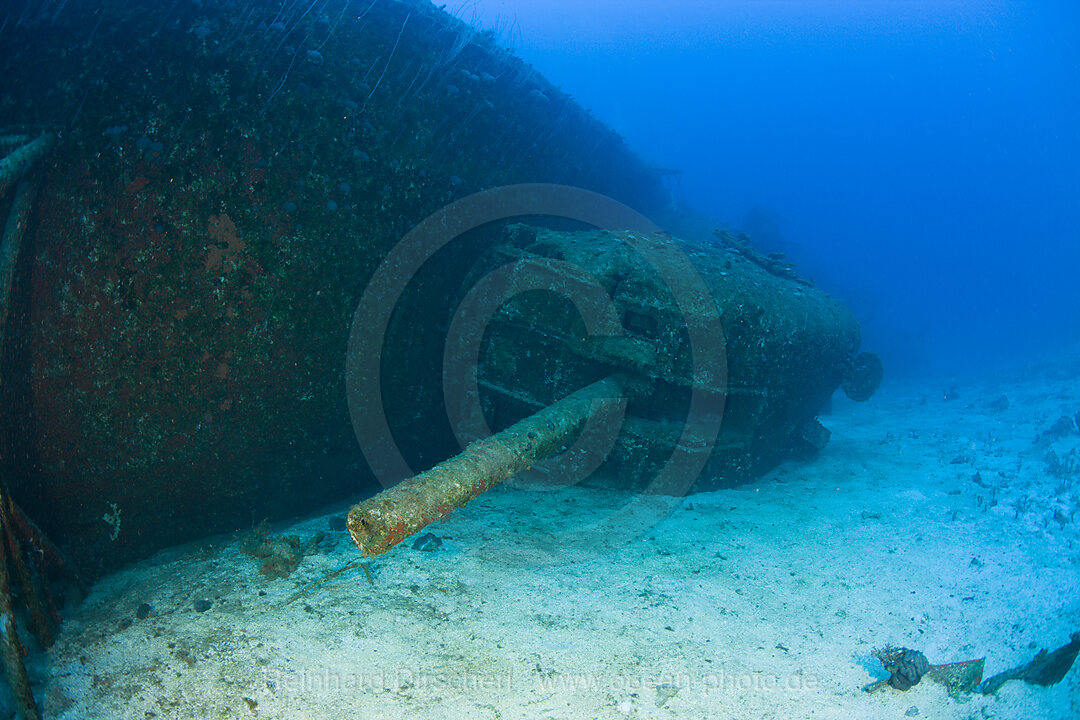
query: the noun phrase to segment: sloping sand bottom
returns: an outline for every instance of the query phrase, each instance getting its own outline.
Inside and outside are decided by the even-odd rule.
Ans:
[[[29,658],[37,695],[49,718],[757,718],[1080,718],[1080,667],[1052,688],[1009,682],[995,695],[953,697],[927,680],[908,691],[861,692],[861,687],[883,675],[870,651],[888,644],[920,649],[935,664],[986,656],[987,676],[1032,659],[1038,647],[1056,648],[1080,627],[1080,541],[1078,507],[1079,434],[1058,419],[1080,413],[1080,361],[1029,368],[1023,380],[985,379],[951,388],[891,385],[862,406],[841,399],[824,421],[833,439],[817,461],[783,466],[753,485],[672,500],[655,525],[579,537],[570,532],[640,507],[623,494],[578,487],[554,490],[519,485],[496,489],[431,529],[444,543],[432,552],[414,549],[411,541],[369,564],[373,582],[355,568],[285,605],[300,588],[358,558],[346,532],[330,529],[346,508],[274,532],[327,538],[288,579],[269,580],[258,573],[259,561],[240,553],[237,538],[221,538],[175,549],[104,579],[66,620],[59,640],[47,654]],[[148,617],[136,617],[141,602],[153,607]]]

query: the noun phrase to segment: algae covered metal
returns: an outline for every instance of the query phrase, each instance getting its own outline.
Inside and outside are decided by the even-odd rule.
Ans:
[[[410,227],[449,202],[487,187],[530,181],[586,186],[650,213],[663,199],[661,180],[608,128],[487,35],[429,3],[398,0],[132,3],[127,0],[17,0],[0,8],[0,130],[32,140],[48,130],[58,141],[39,167],[38,192],[14,278],[4,362],[2,441],[12,494],[91,576],[168,545],[304,511],[377,486],[355,441],[346,407],[343,364],[351,314],[373,268]],[[469,258],[442,263],[448,275],[467,272]],[[447,300],[432,295],[424,305],[437,309]]]
[[[0,448],[12,496],[90,577],[172,544],[314,509],[332,501],[374,493],[380,484],[356,442],[348,410],[344,362],[352,313],[375,269],[409,230],[446,205],[486,189],[528,182],[586,188],[659,219],[670,199],[659,172],[640,161],[619,136],[487,35],[429,3],[412,0],[132,3],[127,0],[24,0],[0,8],[0,126],[14,148],[50,133],[56,146],[38,162],[38,190],[14,273],[2,364]],[[689,339],[702,312],[671,298],[672,284],[638,272],[618,248],[632,237],[551,235],[494,225],[468,234],[417,275],[385,338],[387,419],[414,469],[429,468],[460,451],[439,377],[445,338],[469,289],[512,255],[591,268],[611,296],[624,337],[573,339],[574,318],[557,304],[536,307],[550,318],[527,327],[497,313],[478,349],[476,408],[496,432],[613,373],[630,370],[626,420],[596,481],[615,475],[634,488],[662,473],[673,447],[710,465],[704,476],[734,483],[777,461],[793,437],[823,441],[811,418],[844,374],[858,346],[857,327],[840,305],[713,242],[682,248],[711,290],[689,292],[722,310],[730,385],[707,371],[697,384]],[[723,424],[715,450],[706,452],[679,422],[695,406],[700,423]]]

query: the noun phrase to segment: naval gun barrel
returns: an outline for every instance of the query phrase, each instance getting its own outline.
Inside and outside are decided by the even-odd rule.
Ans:
[[[352,507],[347,516],[347,527],[355,543],[365,557],[381,555],[405,539],[486,491],[536,463],[561,451],[582,431],[588,421],[597,421],[622,407],[623,382],[613,375],[595,382],[542,409],[534,414],[489,437],[471,443],[459,454],[411,478],[405,480]]]

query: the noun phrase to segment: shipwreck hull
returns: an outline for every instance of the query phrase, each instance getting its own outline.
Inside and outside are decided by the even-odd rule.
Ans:
[[[56,132],[58,145],[36,171],[40,188],[16,273],[2,367],[4,474],[13,495],[91,576],[167,545],[296,513],[380,488],[353,435],[344,380],[346,346],[354,308],[377,265],[411,227],[447,203],[482,189],[526,181],[589,187],[650,215],[667,201],[660,178],[627,149],[620,138],[483,34],[423,2],[145,3],[70,1],[65,4],[26,2],[0,18],[0,128]],[[777,461],[837,385],[859,343],[851,314],[815,293],[808,334],[798,334],[790,289],[774,292],[773,276],[747,267],[763,285],[743,287],[729,327],[732,452],[717,454],[709,472],[734,483]],[[474,232],[412,288],[411,307],[440,311],[397,316],[388,340],[387,411],[399,443],[419,470],[457,450],[439,388],[440,343],[467,277],[506,246],[507,230],[495,226]],[[643,468],[629,486],[664,452],[673,423],[642,401],[626,432],[656,447],[646,455],[618,452],[610,462]],[[555,396],[527,388],[520,394],[489,392],[483,400],[496,426]],[[498,369],[511,344],[487,348],[483,382],[508,391],[512,380]],[[519,365],[519,379],[535,369]]]

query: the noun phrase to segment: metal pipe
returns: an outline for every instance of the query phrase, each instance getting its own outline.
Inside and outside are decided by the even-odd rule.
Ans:
[[[45,155],[51,148],[56,139],[54,135],[46,133],[13,151],[0,160],[0,197],[4,196],[10,187],[26,174],[36,161]]]
[[[0,135],[0,154],[5,154],[16,148],[29,142],[33,137],[29,135],[19,134],[10,134],[8,135]]]

